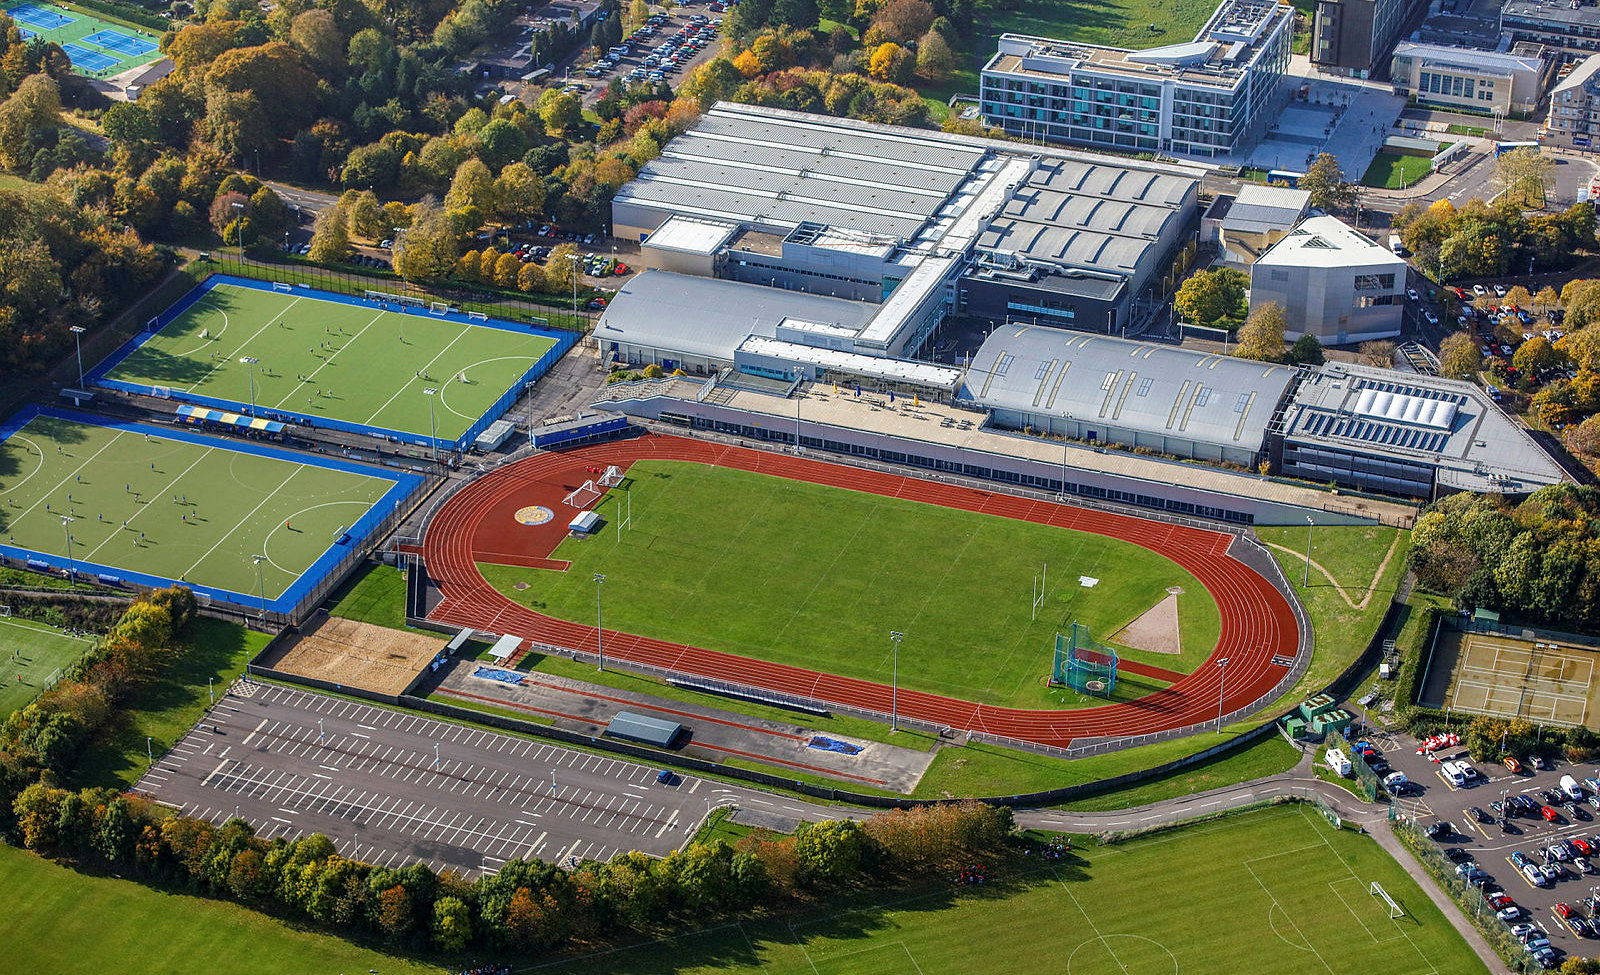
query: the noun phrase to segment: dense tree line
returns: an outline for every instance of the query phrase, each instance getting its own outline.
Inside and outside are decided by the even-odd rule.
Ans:
[[[1518,505],[1495,496],[1460,493],[1436,501],[1416,523],[1409,557],[1410,567],[1423,587],[1450,596],[1462,609],[1484,608],[1514,614],[1519,618],[1565,625],[1592,626],[1600,622],[1600,488],[1562,484],[1539,489]]]
[[[1592,250],[1595,244],[1595,213],[1593,203],[1578,203],[1559,213],[1526,214],[1518,201],[1507,195],[1490,204],[1474,198],[1459,208],[1448,200],[1409,204],[1394,217],[1394,225],[1405,247],[1414,253],[1417,267],[1446,281],[1464,278],[1500,276],[1532,266],[1541,271],[1569,267],[1577,258],[1578,252]]]
[[[41,775],[58,776],[72,767],[85,744],[110,718],[118,705],[169,661],[187,636],[198,609],[193,594],[185,587],[173,587],[144,593],[129,606],[108,633],[32,703],[12,713],[0,727],[0,790],[8,799],[0,805],[9,812],[11,796]]]
[[[583,862],[570,871],[544,862],[514,860],[472,882],[419,864],[396,870],[340,857],[324,835],[264,841],[238,818],[219,825],[174,814],[141,798],[103,790],[69,791],[38,782],[24,789],[13,804],[17,834],[24,845],[41,853],[106,864],[151,879],[318,923],[346,933],[373,935],[395,944],[455,952],[470,947],[531,952],[699,925],[711,919],[782,906],[869,881],[875,885],[945,872],[1000,851],[1012,831],[1010,811],[971,803],[889,812],[860,823],[844,820],[802,825],[792,837],[758,831],[732,847],[721,841],[694,844],[659,859],[632,852],[605,863]]]

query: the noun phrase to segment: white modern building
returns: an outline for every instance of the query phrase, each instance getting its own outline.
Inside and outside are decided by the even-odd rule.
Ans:
[[[1521,45],[1523,52],[1495,52],[1422,43],[1402,42],[1396,46],[1391,61],[1391,80],[1395,87],[1422,104],[1441,106],[1506,116],[1533,113],[1541,99],[1549,65],[1539,45]]]
[[[1286,338],[1293,339],[1309,333],[1327,346],[1393,337],[1400,333],[1405,302],[1407,264],[1391,251],[1331,216],[1310,217],[1270,248],[1251,266],[1251,309],[1273,301],[1283,307],[1287,317]]]
[[[1250,149],[1261,137],[1288,95],[1283,81],[1289,60],[1294,8],[1276,0],[1224,0],[1193,41],[1137,51],[1006,33],[981,73],[981,111],[989,123],[1021,138],[1202,157],[1225,155]]]

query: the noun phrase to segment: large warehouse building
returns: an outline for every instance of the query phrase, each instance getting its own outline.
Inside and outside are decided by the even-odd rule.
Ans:
[[[617,340],[610,318],[635,323],[649,310],[629,309],[629,304],[678,285],[707,302],[744,301],[752,292],[734,290],[731,282],[865,303],[870,316],[839,329],[789,330],[787,341],[871,356],[908,357],[919,352],[945,317],[960,315],[1001,323],[1018,320],[1114,335],[1135,327],[1153,312],[1170,287],[1173,263],[1198,228],[1197,168],[1108,158],[1064,149],[1021,150],[1012,143],[720,102],[689,131],[671,141],[613,200],[613,233],[642,240],[642,266],[676,274],[636,292],[625,287],[608,308],[599,333],[621,360],[638,363],[644,347]],[[690,357],[665,334],[676,327],[689,345],[698,326],[692,320],[662,324],[653,340],[662,358]],[[736,343],[722,343],[720,361],[731,361]],[[687,284],[678,278],[693,276],[709,283]]]

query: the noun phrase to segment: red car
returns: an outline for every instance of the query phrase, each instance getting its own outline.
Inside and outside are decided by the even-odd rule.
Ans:
[[[1580,838],[1574,838],[1568,841],[1571,845],[1575,847],[1581,855],[1588,856],[1592,855],[1598,852],[1595,845],[1584,839]]]
[[[1548,822],[1555,823],[1561,820],[1560,814],[1555,810],[1548,806],[1540,805],[1540,815]]]
[[[1555,912],[1563,919],[1570,919],[1573,915],[1573,910],[1567,903],[1557,903],[1554,907]]]

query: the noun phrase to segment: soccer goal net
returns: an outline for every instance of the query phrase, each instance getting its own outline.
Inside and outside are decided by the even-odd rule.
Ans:
[[[1389,917],[1393,919],[1405,916],[1405,912],[1401,908],[1378,882],[1374,881],[1370,883],[1369,891],[1372,895],[1380,897],[1389,909]]]
[[[624,475],[620,468],[612,464],[606,468],[599,482],[604,487],[614,487],[621,484]]]
[[[467,319],[486,322],[488,320],[488,316],[485,312],[470,311],[466,313]]]
[[[585,508],[594,503],[601,497],[603,492],[598,488],[592,480],[586,480],[582,485],[567,495],[564,499],[564,503],[568,506],[581,509]]]
[[[290,284],[282,283],[273,283],[273,290],[280,292],[292,293],[293,289]]]
[[[431,302],[428,309],[430,314],[441,315],[445,314],[449,312],[449,306],[447,302]]]
[[[8,618],[12,616],[12,607],[8,605],[0,605],[0,618]]]

